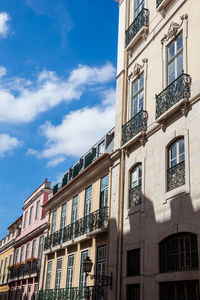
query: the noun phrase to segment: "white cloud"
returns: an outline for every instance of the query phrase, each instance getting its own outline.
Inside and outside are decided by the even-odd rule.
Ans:
[[[80,157],[87,151],[110,129],[114,126],[115,104],[115,91],[111,89],[103,92],[103,99],[101,104],[91,107],[87,107],[71,112],[65,116],[60,125],[56,126],[47,121],[42,127],[41,125],[41,132],[47,140],[45,147],[42,152],[38,152],[32,149],[29,149],[28,154],[32,154],[37,156],[37,158],[44,158],[49,159],[48,166],[55,166],[64,160],[67,156]]]
[[[112,64],[108,62],[100,68],[79,65],[78,68],[73,70],[67,79],[60,78],[55,72],[45,70],[39,74],[36,83],[20,78],[12,78],[5,80],[0,83],[0,122],[11,123],[23,123],[33,121],[37,115],[50,109],[61,103],[63,101],[68,102],[74,99],[79,99],[86,88],[99,84],[103,84],[115,78],[115,69]]]
[[[9,152],[14,149],[20,146],[21,143],[20,142],[17,138],[13,137],[10,136],[10,135],[2,133],[1,135],[0,133],[0,157],[2,157],[8,152]]]
[[[4,38],[6,37],[8,33],[9,27],[10,16],[5,12],[1,12],[3,13],[0,13],[0,35],[3,39]]]
[[[7,71],[5,67],[1,66],[0,67],[0,78],[1,78],[7,74]]]

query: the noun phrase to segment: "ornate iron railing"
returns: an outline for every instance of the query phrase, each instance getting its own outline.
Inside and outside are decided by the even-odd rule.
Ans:
[[[142,27],[150,25],[149,24],[149,10],[144,8],[143,8],[136,18],[134,20],[125,33],[126,37],[126,48],[132,40],[140,30]]]
[[[162,0],[157,0],[156,3],[156,8],[158,8],[158,6],[164,1]]]
[[[147,111],[142,110],[138,113],[122,127],[122,144],[124,144],[140,132],[142,131],[146,131],[147,129]]]
[[[156,119],[160,116],[176,103],[182,99],[189,99],[191,94],[190,90],[191,80],[190,76],[186,74],[183,73],[158,95],[156,95]]]
[[[39,291],[39,300],[66,300],[83,300],[104,299],[105,293],[105,289],[99,286],[89,286],[87,287],[74,287],[62,289],[47,290],[43,290]]]
[[[129,208],[135,207],[136,206],[140,204],[141,204],[142,194],[142,185],[137,185],[137,186],[131,189],[130,188],[129,195]]]
[[[182,162],[172,167],[167,170],[167,190],[169,191],[174,189],[185,184],[185,162]]]
[[[39,262],[38,260],[36,261],[30,262],[22,265],[17,268],[16,268],[9,270],[8,279],[9,281],[16,278],[23,277],[27,275],[32,275],[30,274],[38,273],[39,271]]]
[[[108,223],[108,207],[104,207],[82,218],[71,224],[60,230],[55,232],[55,233],[50,235],[45,238],[44,249],[45,250],[47,250],[55,246],[60,244],[71,240],[84,234],[94,231],[94,230],[102,228],[107,227]]]

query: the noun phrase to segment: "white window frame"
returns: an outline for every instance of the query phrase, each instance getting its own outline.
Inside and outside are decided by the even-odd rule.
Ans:
[[[182,31],[183,45],[183,69],[185,74],[188,74],[188,65],[187,54],[188,56],[187,49],[188,29],[188,21],[186,17],[185,17],[182,24],[178,30],[176,36],[169,37],[167,40],[163,39],[161,40],[162,46],[162,59],[163,63],[162,74],[162,90],[163,90],[168,86],[168,82],[167,78],[168,74],[167,69],[168,65],[166,64],[168,63],[167,56],[168,49],[169,45],[181,34]]]
[[[185,161],[185,144],[184,137],[180,137],[171,144],[168,149],[168,169],[173,168],[171,167],[174,167],[180,163]],[[172,149],[176,144],[177,150],[176,157],[177,158],[172,159],[171,154]],[[184,147],[184,152],[180,154],[179,151],[179,145],[180,141],[183,141]],[[176,159],[177,163],[173,166],[172,165],[172,161],[175,159]],[[180,156],[183,155],[184,155],[184,160],[180,161]]]
[[[67,289],[72,287],[73,285],[74,268],[74,266],[75,256],[73,252],[72,254],[69,254],[68,257],[67,265],[66,280],[66,287]],[[70,265],[69,267],[69,263],[71,258],[73,258],[73,265]]]
[[[47,264],[46,275],[45,286],[45,290],[49,290],[51,287],[52,273],[52,269],[53,261],[48,261]],[[50,271],[49,270],[49,266],[51,266]]]

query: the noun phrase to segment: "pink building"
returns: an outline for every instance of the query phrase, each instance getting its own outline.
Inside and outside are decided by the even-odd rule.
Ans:
[[[8,280],[10,291],[10,300],[16,300],[25,299],[29,300],[33,299],[37,299],[39,278],[42,255],[43,250],[44,238],[44,232],[47,228],[47,224],[45,216],[45,212],[42,207],[44,203],[48,200],[48,196],[52,191],[50,188],[50,183],[46,179],[24,202],[23,212],[21,233],[17,238],[15,242],[14,261],[13,265],[9,269],[9,275]]]

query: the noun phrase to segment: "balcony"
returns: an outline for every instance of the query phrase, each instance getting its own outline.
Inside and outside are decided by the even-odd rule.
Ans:
[[[137,186],[131,189],[130,188],[129,195],[129,208],[132,208],[140,204],[141,204],[142,194],[142,185],[137,185]]]
[[[185,184],[185,162],[182,162],[167,170],[167,191],[170,191],[181,186]]]
[[[22,278],[26,276],[29,276],[36,273],[38,274],[39,270],[39,260],[33,260],[35,261],[28,262],[24,264],[18,264],[10,267],[8,277],[8,281],[11,281],[16,279],[17,278]]]
[[[190,89],[191,83],[191,79],[189,75],[183,73],[168,86],[158,95],[156,95],[156,119],[160,118],[159,117],[165,113],[172,107],[181,100],[188,101],[190,97],[191,93]],[[179,103],[182,104],[182,103],[183,102]]]
[[[145,132],[147,129],[147,111],[142,110],[138,113],[129,121],[122,127],[122,142],[123,146],[125,144],[139,133],[141,132]]]
[[[108,225],[108,207],[104,207],[78,220],[77,221],[54,233],[45,238],[44,250],[46,251],[47,250],[51,248],[66,242],[74,239],[85,234],[90,233],[98,229],[106,228]]]
[[[90,286],[86,287],[74,287],[62,289],[42,290],[39,293],[39,300],[50,300],[48,299],[55,300],[59,299],[74,300],[83,300],[104,299],[105,293],[105,289],[99,286]]]
[[[149,10],[144,8],[143,8],[136,18],[135,18],[133,22],[126,31],[125,33],[126,37],[126,39],[125,43],[126,47],[130,46],[134,46],[133,45],[134,40],[138,40],[136,38],[136,36],[138,36],[140,32],[142,37],[142,33],[148,30],[149,22]]]

